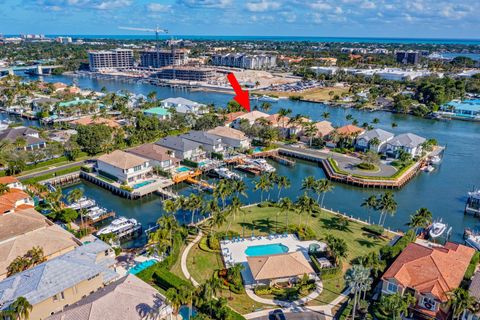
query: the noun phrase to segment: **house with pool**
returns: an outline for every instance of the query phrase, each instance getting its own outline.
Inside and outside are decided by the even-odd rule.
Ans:
[[[480,99],[471,99],[462,101],[458,100],[454,100],[441,106],[437,114],[443,117],[460,119],[463,120],[480,121]]]
[[[394,138],[394,134],[385,130],[376,128],[378,129],[369,130],[359,135],[356,139],[355,143],[355,147],[357,150],[364,151],[371,150],[378,153],[379,152],[384,151],[387,143]],[[371,143],[375,141],[375,139],[377,143]]]
[[[386,147],[386,154],[388,157],[397,158],[400,156],[401,151],[405,152],[409,154],[413,157],[420,156],[423,150],[423,144],[427,140],[423,137],[419,136],[412,133],[405,133],[396,136],[388,141],[387,140]]]
[[[204,131],[191,130],[188,133],[180,135],[181,138],[198,143],[202,145],[202,149],[206,151],[210,155],[213,153],[219,154],[223,154],[224,150],[225,150],[224,145],[222,141],[222,138]]]
[[[150,165],[155,168],[159,168],[164,171],[169,171],[175,168],[180,164],[180,160],[174,156],[172,151],[161,146],[153,143],[148,143],[127,150],[127,152],[147,159],[150,161]]]
[[[227,269],[239,263],[243,266],[242,276],[245,286],[252,287],[259,285],[273,285],[277,283],[295,283],[300,279],[306,275],[311,279],[317,279],[316,273],[311,265],[311,259],[309,253],[312,245],[320,251],[325,251],[327,247],[326,244],[315,240],[309,241],[302,241],[292,234],[284,234],[282,235],[276,235],[246,238],[240,238],[221,241],[222,256]]]
[[[175,157],[181,160],[188,160],[198,162],[202,160],[206,159],[206,152],[202,144],[188,139],[183,138],[179,136],[168,136],[156,142],[156,144],[172,151]]]
[[[96,167],[98,172],[103,175],[124,184],[130,184],[149,177],[152,173],[152,168],[148,159],[139,156],[132,153],[128,153],[120,150],[116,150],[111,153],[102,155],[98,158]]]

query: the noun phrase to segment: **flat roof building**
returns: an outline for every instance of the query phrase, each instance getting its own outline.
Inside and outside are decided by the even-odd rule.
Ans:
[[[188,60],[188,50],[182,49],[173,49],[171,50],[159,50],[157,53],[157,50],[146,50],[140,52],[140,63],[141,67],[148,68],[158,68],[175,65],[175,66],[187,64]]]
[[[123,49],[117,48],[119,49],[108,50],[110,51],[89,51],[89,63],[90,71],[96,72],[99,71],[113,69],[131,68],[134,65],[133,50],[129,49]]]

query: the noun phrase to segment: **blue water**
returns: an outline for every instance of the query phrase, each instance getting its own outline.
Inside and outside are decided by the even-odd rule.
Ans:
[[[188,320],[190,319],[189,314],[189,309],[191,309],[187,306],[182,306],[179,310],[179,314],[180,314],[183,320]],[[194,317],[197,313],[193,308],[192,313],[192,317]]]
[[[134,184],[133,187],[135,189],[137,189],[150,184],[156,181],[154,180],[148,180],[150,181],[145,181],[140,183]]]
[[[269,255],[287,253],[289,249],[285,246],[277,243],[278,244],[270,244],[264,245],[250,246],[245,250],[245,254],[250,257],[262,256]]]
[[[139,273],[145,269],[154,265],[158,262],[157,261],[153,259],[149,260],[147,260],[133,267],[128,270],[128,274],[132,274],[135,275]]]
[[[256,36],[234,35],[173,35],[177,38],[192,40],[212,40],[235,41],[272,41],[295,42],[329,42],[362,43],[390,43],[413,44],[417,43],[422,44],[453,44],[476,45],[480,44],[480,39],[451,39],[429,38],[397,38],[393,37],[389,38],[383,37],[331,37],[309,36]],[[149,40],[155,38],[150,35],[69,35],[75,39],[97,39],[134,40]],[[163,40],[168,40],[173,36],[171,35],[160,35],[159,38]],[[47,35],[47,37],[56,37],[59,35]],[[16,36],[14,35],[5,35],[8,36]]]
[[[181,166],[183,167],[180,167],[176,168],[176,172],[179,173],[191,171],[190,170],[188,167]]]

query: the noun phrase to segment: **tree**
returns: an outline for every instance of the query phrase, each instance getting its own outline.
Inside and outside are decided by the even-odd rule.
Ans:
[[[370,140],[369,145],[370,148],[374,148],[376,150],[377,148],[381,143],[380,139],[376,137],[375,137]]]
[[[453,319],[460,319],[460,317],[466,310],[474,311],[474,307],[476,303],[476,299],[470,295],[469,291],[462,288],[457,288],[448,294],[450,298],[449,303],[453,310]]]
[[[255,183],[254,190],[260,190],[261,192],[261,202],[263,202],[263,193],[268,191],[273,188],[273,183],[271,180],[269,175],[265,173],[260,176],[259,180]]]
[[[9,186],[6,184],[0,184],[0,195],[2,195],[9,192],[10,190]]]
[[[324,198],[326,193],[331,191],[333,190],[333,186],[331,182],[327,179],[323,178],[325,179],[320,179],[315,181],[315,183],[313,187],[314,190],[317,194],[317,203],[318,203],[320,195],[321,195],[321,199],[320,206],[321,210],[323,208]]]
[[[361,206],[366,208],[368,212],[369,218],[369,222],[370,220],[370,216],[371,210],[376,210],[378,205],[377,198],[376,196],[372,195],[371,196],[365,199],[364,200],[361,205]]]
[[[106,150],[109,148],[112,141],[112,129],[104,124],[92,124],[94,125],[82,126],[77,126],[77,132],[76,141],[81,148],[90,155],[94,155]]]
[[[345,240],[334,236],[330,234],[327,234],[325,238],[326,244],[327,242],[328,250],[329,254],[334,258],[335,265],[338,266],[341,261],[341,260],[346,258],[348,254],[348,248],[347,244]]]
[[[393,216],[396,212],[397,208],[397,204],[391,191],[388,191],[381,195],[377,201],[378,203],[377,210],[380,210],[381,213],[379,221],[379,225],[384,225],[387,213]],[[382,218],[383,216],[383,220],[382,222]]]
[[[202,206],[202,197],[193,193],[191,193],[187,199],[186,202],[186,208],[191,211],[191,225],[195,224],[194,223],[194,219],[195,215],[197,212]]]
[[[284,176],[279,176],[276,181],[277,186],[278,190],[277,200],[281,199],[280,198],[281,192],[283,189],[290,188],[291,184],[290,180],[288,177]]]
[[[313,122],[306,122],[303,126],[304,135],[309,138],[309,147],[313,146],[312,145],[313,137],[317,134],[318,130],[318,129],[315,123]]]
[[[403,297],[399,292],[389,295],[382,295],[379,302],[378,306],[380,311],[385,315],[390,317],[395,320],[395,319],[400,318],[402,314],[408,312],[408,308],[416,302],[415,298],[409,293],[404,294]]]
[[[308,176],[304,178],[303,177],[301,188],[301,190],[303,190],[307,192],[314,191],[315,185],[316,185],[316,181],[314,177],[312,176]]]
[[[233,220],[235,220],[237,214],[243,213],[242,212],[242,208],[241,210],[242,205],[238,197],[234,197],[233,196],[232,201],[228,207],[227,206],[226,210],[229,214],[233,215]],[[230,218],[228,227],[227,229],[227,233],[230,229],[232,219],[231,220]]]
[[[286,225],[286,230],[288,230],[288,218],[289,212],[294,210],[294,205],[290,198],[286,197],[283,198],[282,198],[278,201],[277,205],[279,208],[281,213],[285,213],[286,220],[285,227]]]
[[[176,316],[178,313],[180,308],[186,301],[187,300],[185,296],[181,290],[173,287],[169,288],[166,292],[166,297],[173,310],[173,312]]]
[[[308,196],[308,195],[305,191],[304,194],[298,198],[295,204],[298,209],[300,213],[300,218],[304,211],[307,215],[307,224],[308,226],[309,218],[312,214],[314,212],[318,209],[318,204],[315,200]]]
[[[432,213],[426,208],[420,208],[414,214],[410,216],[410,220],[407,224],[410,228],[414,228],[415,230],[415,234],[418,234],[418,229],[421,228],[427,228],[432,222]]]
[[[361,294],[363,291],[364,295],[370,288],[372,281],[370,277],[370,270],[361,265],[356,264],[358,265],[354,265],[346,271],[344,278],[345,278],[346,285],[350,288],[350,292],[354,294],[353,300],[352,315],[352,319],[355,319],[355,314],[357,307],[358,302],[361,298]]]
[[[326,120],[330,118],[330,113],[328,112],[323,112],[322,114],[322,118]]]
[[[79,201],[83,196],[83,191],[77,187],[69,192],[67,196],[67,200],[71,203],[73,203]],[[82,209],[83,209],[81,205],[80,207],[81,217],[81,226],[83,229],[84,225],[83,214]]]
[[[369,150],[363,154],[362,157],[363,162],[368,164],[372,166],[374,169],[380,162],[380,156],[375,151]]]
[[[271,109],[271,105],[272,106],[270,102],[263,102],[260,107],[263,111],[267,112]]]
[[[285,128],[285,118],[292,113],[292,110],[290,109],[281,108],[278,113],[278,118],[277,120],[278,122],[282,122],[282,128]],[[283,120],[283,121],[280,120],[284,119]]]
[[[8,309],[14,314],[13,318],[19,320],[28,320],[29,318],[30,313],[33,307],[32,306],[26,298],[22,297],[18,297],[9,307]]]

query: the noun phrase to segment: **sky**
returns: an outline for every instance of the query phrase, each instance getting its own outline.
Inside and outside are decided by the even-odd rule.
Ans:
[[[151,28],[157,25],[168,30],[172,35],[238,35],[261,36],[309,36],[332,37],[374,37],[480,39],[480,0],[285,0],[88,0],[0,0],[0,34],[81,34],[86,35],[139,34],[139,32],[120,30],[119,26]]]

